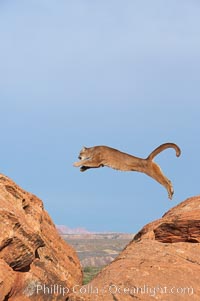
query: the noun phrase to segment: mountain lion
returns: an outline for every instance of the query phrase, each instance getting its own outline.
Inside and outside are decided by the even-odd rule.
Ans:
[[[174,148],[176,152],[176,157],[180,156],[181,152],[180,148],[176,144],[172,143],[165,143],[156,148],[146,159],[139,158],[120,151],[116,149],[106,146],[96,146],[88,148],[84,147],[81,149],[79,156],[80,161],[73,164],[76,167],[80,167],[80,171],[85,171],[91,168],[97,168],[105,166],[111,167],[111,168],[123,171],[134,171],[143,172],[157,181],[167,189],[169,198],[172,199],[173,193],[174,193],[172,184],[170,180],[164,175],[161,169],[158,164],[153,161],[154,157],[164,150],[168,148]]]

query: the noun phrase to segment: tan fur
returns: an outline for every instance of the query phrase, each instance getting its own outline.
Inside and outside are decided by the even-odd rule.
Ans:
[[[174,148],[176,152],[176,157],[180,156],[181,152],[180,148],[176,144],[172,143],[165,143],[156,148],[146,159],[139,158],[120,151],[116,149],[105,146],[96,146],[88,148],[84,147],[80,152],[79,157],[80,161],[73,164],[76,167],[81,167],[79,171],[84,171],[90,168],[97,168],[105,166],[115,169],[123,171],[134,171],[143,172],[157,181],[167,189],[169,198],[172,199],[173,193],[174,193],[172,184],[170,180],[164,175],[159,165],[153,162],[154,157],[164,150],[168,148]]]

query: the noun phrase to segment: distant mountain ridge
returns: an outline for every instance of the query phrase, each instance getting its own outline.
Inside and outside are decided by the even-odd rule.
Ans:
[[[56,225],[57,231],[58,229],[59,234],[63,235],[68,234],[93,234],[96,232],[91,232],[87,230],[86,229],[81,227],[75,228],[71,228],[65,225]]]
[[[59,234],[62,235],[82,235],[80,234],[85,235],[83,234],[88,235],[86,234],[91,235],[121,235],[123,236],[128,235],[129,238],[129,235],[134,235],[131,233],[116,232],[112,231],[100,231],[102,232],[94,231],[90,231],[82,227],[72,228],[69,227],[65,225],[56,225],[56,228]]]

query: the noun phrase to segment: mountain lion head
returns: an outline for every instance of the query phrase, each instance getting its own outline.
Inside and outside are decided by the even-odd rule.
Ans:
[[[87,148],[84,146],[81,150],[78,157],[79,160],[85,160],[90,158],[91,152],[91,148]]]

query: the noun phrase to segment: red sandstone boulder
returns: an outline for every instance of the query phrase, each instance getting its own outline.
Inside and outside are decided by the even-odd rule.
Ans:
[[[75,285],[80,285],[82,282],[82,272],[79,260],[73,248],[66,243],[59,235],[48,213],[44,210],[42,201],[32,194],[25,191],[4,175],[0,175],[0,300],[18,301],[38,300],[36,301],[55,300],[65,300],[69,290]]]
[[[137,234],[133,240],[111,264],[103,269],[89,284],[82,287],[75,287],[73,293],[68,297],[67,301],[127,301],[138,300],[149,301],[153,300],[168,301],[185,301],[192,300],[196,301],[200,300],[200,242],[200,196],[196,196],[188,199],[169,211],[160,219],[147,225]]]
[[[148,238],[157,240],[164,243],[164,242],[168,243],[183,242],[200,243],[200,196],[192,197],[181,203],[164,214],[162,218],[147,225],[135,236],[134,240]]]

